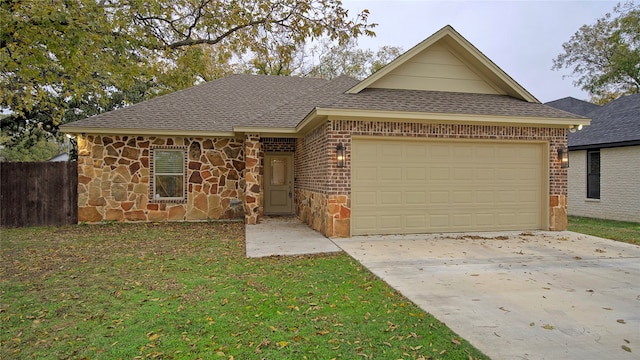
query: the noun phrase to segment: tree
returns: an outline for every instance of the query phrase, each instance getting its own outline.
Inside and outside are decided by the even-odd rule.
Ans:
[[[14,162],[47,161],[59,153],[61,149],[54,141],[49,140],[45,134],[41,134],[44,130],[35,128],[29,133],[19,138],[17,142],[11,141],[14,139],[0,131],[0,143],[3,144],[0,148],[0,158],[7,161]]]
[[[343,44],[337,43],[325,42],[316,47],[313,52],[318,52],[319,63],[311,68],[308,72],[309,76],[319,77],[329,79],[342,75],[350,76],[359,79],[365,78],[381,68],[397,57],[402,53],[402,48],[391,46],[384,46],[375,52],[370,49],[361,49],[357,47],[357,42],[354,40]]]
[[[260,45],[271,36],[286,38],[292,46],[300,47],[310,39],[325,36],[341,44],[362,35],[372,36],[375,25],[367,22],[368,14],[366,10],[351,18],[339,0],[54,0],[2,0],[0,6],[0,109],[10,111],[11,117],[2,121],[2,130],[10,133],[17,143],[20,136],[37,133],[30,130],[38,128],[57,136],[59,124],[126,105],[164,93],[178,90],[234,72],[238,60],[264,54],[265,48]]]
[[[564,51],[554,59],[553,69],[572,68],[573,76],[578,78],[573,83],[590,93],[593,101],[600,103],[610,101],[622,95],[640,92],[640,5],[635,5],[632,1],[623,4],[619,3],[613,8],[613,13],[608,13],[591,25],[583,25],[563,46]]]

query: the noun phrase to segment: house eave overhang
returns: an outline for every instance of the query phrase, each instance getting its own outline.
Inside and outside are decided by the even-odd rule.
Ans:
[[[214,131],[192,130],[125,128],[113,128],[81,127],[68,124],[61,126],[60,130],[64,133],[77,135],[98,134],[142,136],[173,136],[196,137],[239,137],[247,133],[254,133],[264,137],[284,137],[297,138],[305,135],[326,120],[361,120],[405,122],[446,123],[486,125],[549,127],[569,128],[580,125],[586,126],[591,124],[589,118],[561,118],[472,114],[449,113],[406,112],[393,111],[331,108],[315,108],[295,127],[238,126],[233,128],[233,131]]]
[[[67,124],[60,127],[60,129],[63,133],[75,135],[89,134],[92,135],[101,134],[115,135],[148,136],[173,136],[196,137],[237,137],[236,133],[232,131],[227,132],[223,131],[184,130],[172,129],[156,129],[134,128],[112,128],[82,127],[74,126],[71,124]]]
[[[572,126],[582,125],[585,126],[590,125],[590,119],[586,118],[562,118],[496,115],[474,114],[446,113],[407,112],[372,110],[337,109],[333,108],[317,108],[306,117],[300,124],[298,128],[303,128],[307,125],[313,123],[314,119],[359,120],[391,121],[398,122],[404,121],[415,122],[444,123],[469,124],[482,125],[507,125],[522,126],[545,127],[555,127],[568,128]]]
[[[291,138],[300,137],[295,127],[272,127],[250,126],[243,126],[241,127],[234,127],[234,131],[236,135],[245,134],[247,133],[258,134],[262,137],[276,137]]]

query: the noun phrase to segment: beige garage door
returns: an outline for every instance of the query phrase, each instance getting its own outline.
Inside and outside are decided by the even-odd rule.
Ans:
[[[514,142],[354,139],[352,143],[352,194],[351,235],[424,233],[439,232],[510,230],[542,229],[546,173],[544,167],[546,146],[540,143]]]

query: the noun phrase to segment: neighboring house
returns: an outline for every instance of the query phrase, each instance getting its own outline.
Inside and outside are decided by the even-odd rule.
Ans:
[[[448,25],[362,82],[345,76],[328,81],[324,79],[249,75],[234,75],[62,126],[64,132],[78,135],[79,201],[79,221],[182,221],[244,217],[247,224],[255,224],[264,215],[294,214],[324,235],[338,237],[366,234],[392,234],[466,231],[566,229],[566,172],[558,158],[558,149],[566,149],[568,126],[589,123],[589,119],[542,104]]]
[[[572,215],[640,222],[640,93],[622,97],[603,106],[600,106],[572,98],[566,98],[547,103],[547,105],[592,118],[591,125],[568,135],[569,158],[570,164],[568,175],[569,184],[568,193],[568,212]]]

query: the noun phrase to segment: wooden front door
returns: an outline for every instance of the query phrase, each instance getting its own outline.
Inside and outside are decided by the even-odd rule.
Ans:
[[[280,154],[274,153],[265,155],[265,203],[264,210],[265,214],[278,215],[293,214],[293,154]]]

